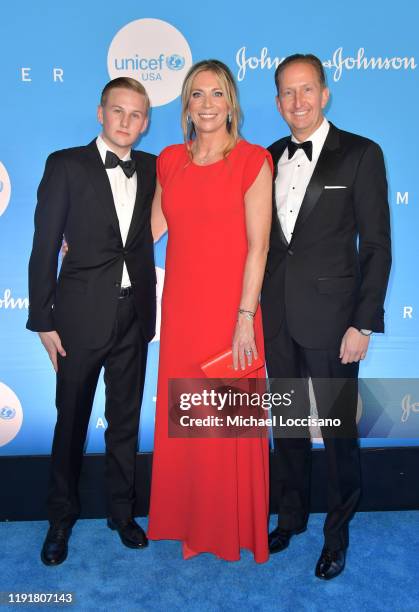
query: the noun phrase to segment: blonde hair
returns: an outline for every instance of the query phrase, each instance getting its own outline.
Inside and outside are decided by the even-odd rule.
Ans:
[[[188,108],[194,79],[200,72],[209,71],[214,73],[218,80],[230,109],[231,121],[227,121],[226,128],[229,135],[229,139],[227,144],[223,151],[224,158],[232,150],[240,137],[239,128],[241,117],[241,111],[238,98],[237,87],[233,76],[228,66],[218,60],[212,59],[199,61],[191,67],[186,76],[182,86],[181,99],[182,105],[181,122],[184,140],[191,156],[191,147],[190,143],[196,134],[194,124],[188,120]]]
[[[138,81],[130,77],[117,77],[106,84],[101,94],[101,98],[100,103],[102,107],[105,106],[107,100],[108,94],[112,89],[121,88],[132,90],[141,95],[145,97],[146,111],[148,115],[150,107],[150,100],[146,90],[144,86]]]

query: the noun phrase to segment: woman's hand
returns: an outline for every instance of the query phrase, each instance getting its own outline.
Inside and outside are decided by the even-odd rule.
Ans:
[[[245,315],[239,313],[234,333],[232,348],[234,369],[237,370],[240,366],[243,371],[248,363],[249,367],[258,356],[255,340],[253,321],[253,317],[248,317]]]

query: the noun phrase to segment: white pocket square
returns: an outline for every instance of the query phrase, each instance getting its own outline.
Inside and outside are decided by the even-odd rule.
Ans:
[[[325,184],[324,189],[346,189],[347,187],[348,186],[330,185],[326,185]]]

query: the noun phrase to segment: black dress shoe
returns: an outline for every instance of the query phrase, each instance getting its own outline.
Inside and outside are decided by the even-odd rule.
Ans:
[[[342,549],[335,551],[331,551],[325,547],[324,547],[315,568],[315,573],[316,577],[326,580],[332,579],[339,575],[343,571],[345,564],[346,551]]]
[[[110,529],[117,531],[123,544],[127,547],[137,549],[148,547],[148,541],[145,533],[141,527],[133,519],[123,522],[111,519],[108,519],[107,524]]]
[[[70,537],[72,529],[71,527],[65,527],[51,526],[48,531],[41,553],[41,559],[44,564],[49,566],[61,564],[67,558],[68,550],[68,541]]]
[[[302,533],[307,530],[305,526],[295,530],[286,530],[282,528],[278,527],[270,533],[268,538],[269,550],[271,554],[273,554],[285,550],[289,545],[290,540],[292,536]]]

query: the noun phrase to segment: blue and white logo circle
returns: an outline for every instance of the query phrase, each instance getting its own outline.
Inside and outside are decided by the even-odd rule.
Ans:
[[[23,413],[21,404],[17,396],[12,389],[0,381],[0,446],[3,446],[7,444],[15,438],[19,432],[23,421]]]
[[[167,67],[171,70],[180,70],[184,67],[185,63],[185,59],[181,56],[176,54],[173,54],[167,58],[166,59],[166,63]]]
[[[151,101],[151,105],[155,107],[167,104],[179,96],[184,78],[192,63],[192,54],[188,43],[183,34],[168,22],[157,19],[146,18],[133,21],[127,24],[116,33],[110,45],[107,60],[108,71],[111,79],[124,76],[134,78],[142,83],[146,89]]]
[[[16,415],[16,410],[12,407],[8,406],[4,406],[4,407],[0,409],[0,419],[9,420],[15,417]]]
[[[9,203],[11,194],[11,185],[9,176],[7,171],[4,165],[0,161],[0,217],[4,213]]]

